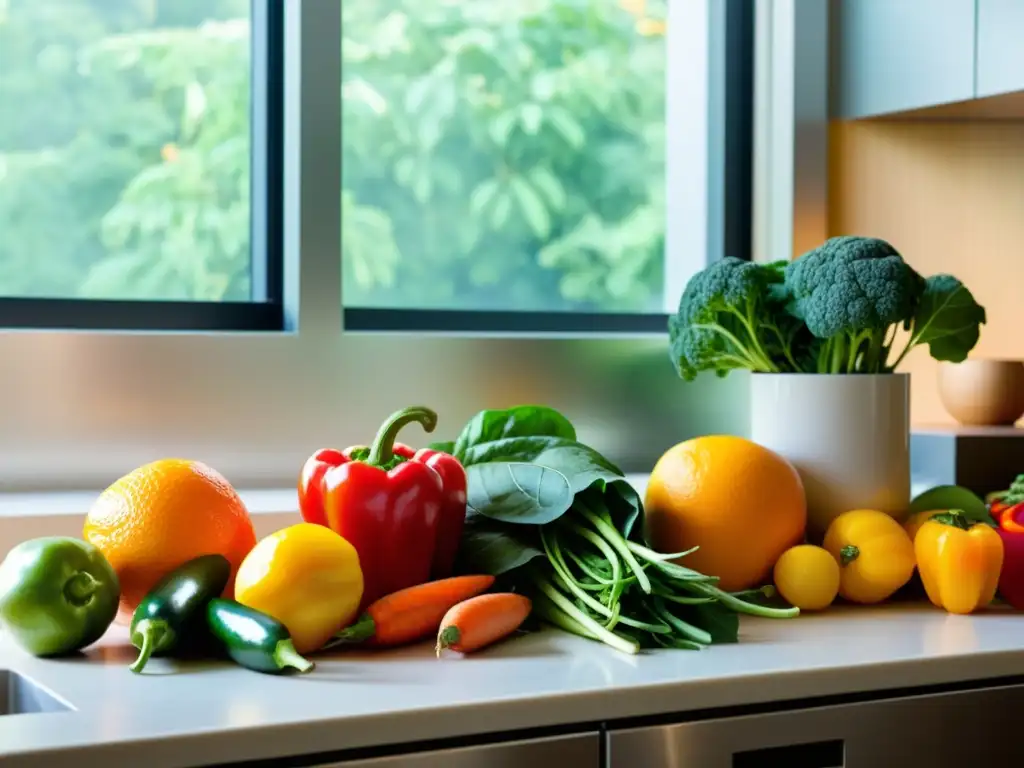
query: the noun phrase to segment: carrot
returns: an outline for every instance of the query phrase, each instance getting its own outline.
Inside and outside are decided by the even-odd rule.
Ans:
[[[491,575],[466,575],[428,582],[398,591],[380,598],[370,605],[357,622],[337,633],[323,648],[328,649],[339,645],[364,642],[374,646],[394,646],[418,641],[435,633],[445,615],[452,607],[489,589],[495,581]]]
[[[487,646],[507,636],[519,628],[531,611],[532,605],[530,599],[515,593],[490,593],[470,598],[452,607],[444,616],[438,632],[436,649],[438,657],[445,648],[464,653],[469,653]]]

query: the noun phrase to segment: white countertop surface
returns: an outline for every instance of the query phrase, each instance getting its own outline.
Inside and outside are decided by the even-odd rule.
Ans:
[[[135,656],[119,627],[81,657],[67,660],[36,660],[0,638],[0,666],[28,677],[68,702],[76,711],[0,717],[0,765],[11,766],[143,765],[147,768],[200,765],[516,730],[810,697],[1024,675],[1024,615],[998,611],[972,617],[952,616],[926,605],[896,604],[877,608],[843,608],[790,620],[743,619],[740,643],[699,651],[658,651],[632,658],[586,640],[553,631],[521,636],[472,657],[436,659],[427,645],[373,654],[361,651],[319,658],[315,672],[294,678],[262,675],[224,663],[153,660],[143,676],[132,675],[125,666]]]

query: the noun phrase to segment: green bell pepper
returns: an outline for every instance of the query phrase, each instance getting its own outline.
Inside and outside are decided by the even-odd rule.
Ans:
[[[68,653],[86,647],[100,638],[114,619],[118,609],[120,590],[117,575],[99,550],[87,542],[69,537],[43,537],[23,542],[12,549],[0,565],[0,622],[19,645],[34,655],[47,656]]]

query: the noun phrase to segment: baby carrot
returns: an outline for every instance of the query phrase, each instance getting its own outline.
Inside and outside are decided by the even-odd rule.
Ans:
[[[393,646],[414,642],[429,636],[437,631],[443,617],[452,607],[489,589],[495,580],[491,575],[467,575],[437,580],[410,587],[380,598],[370,605],[358,621],[335,635],[323,648],[327,649],[344,644],[363,642],[376,646]]]
[[[452,607],[444,616],[438,632],[436,649],[438,657],[445,648],[464,653],[469,653],[491,644],[514,632],[528,616],[532,607],[531,601],[522,595],[511,593],[491,593],[470,598]]]

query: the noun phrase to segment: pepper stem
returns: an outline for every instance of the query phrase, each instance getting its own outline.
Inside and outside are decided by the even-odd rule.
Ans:
[[[99,582],[89,573],[85,571],[79,571],[66,582],[63,589],[64,595],[68,601],[77,606],[84,606],[91,600],[96,591],[99,586]]]
[[[933,516],[928,519],[938,522],[963,530],[969,530],[970,526],[970,522],[963,511],[954,509]]]
[[[449,626],[442,629],[438,635],[436,647],[436,654],[439,658],[443,650],[450,648],[459,642],[461,638],[461,632],[457,626]]]
[[[844,566],[848,565],[858,558],[860,553],[859,548],[853,545],[848,545],[841,548],[840,553],[840,565]]]
[[[132,672],[137,673],[141,672],[168,632],[165,622],[148,619],[144,619],[138,623],[133,634],[142,636],[142,645],[136,661],[129,667]]]
[[[429,433],[433,431],[437,423],[437,413],[430,409],[422,406],[411,406],[394,413],[382,424],[374,440],[365,463],[376,466],[381,466],[386,464],[394,458],[393,448],[398,433],[404,426],[413,422],[419,422],[425,431]]]
[[[363,614],[358,621],[343,629],[334,635],[320,650],[329,650],[341,645],[357,644],[369,640],[374,637],[376,630],[375,622],[369,614]]]
[[[297,669],[301,673],[306,673],[314,668],[314,663],[298,653],[290,639],[283,639],[276,644],[273,656],[275,662],[279,669],[290,667]]]

